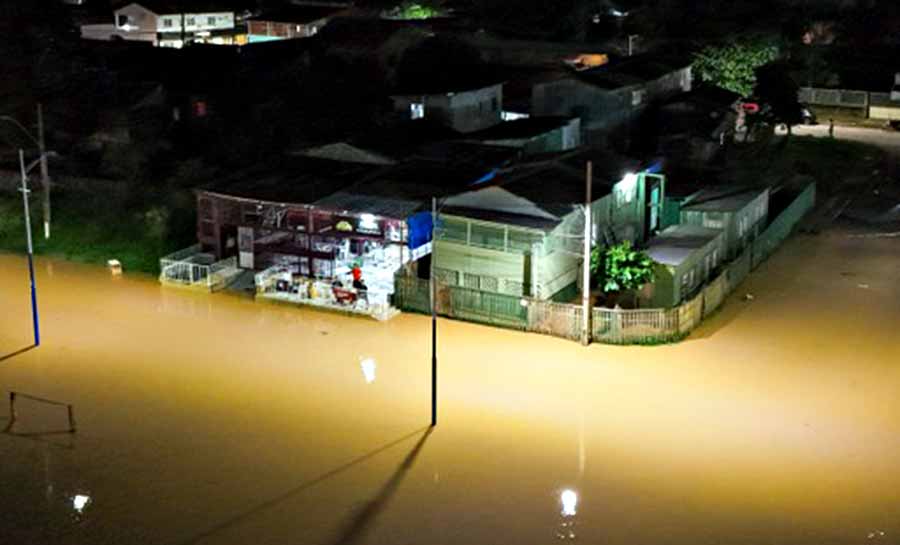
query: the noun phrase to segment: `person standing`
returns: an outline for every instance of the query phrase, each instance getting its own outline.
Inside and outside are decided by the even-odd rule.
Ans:
[[[834,122],[833,118],[829,118],[829,121],[828,134],[830,138],[834,138]]]

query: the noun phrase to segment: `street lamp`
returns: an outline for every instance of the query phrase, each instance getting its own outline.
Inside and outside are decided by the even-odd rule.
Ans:
[[[39,161],[41,172],[41,181],[43,189],[43,205],[44,235],[45,239],[50,239],[50,221],[51,217],[50,194],[50,184],[47,160],[48,156],[54,155],[53,152],[47,152],[45,144],[42,105],[38,104],[37,108],[38,130],[38,137],[36,138],[17,120],[10,116],[0,116],[0,121],[5,121],[11,123],[20,129],[36,146],[40,152]]]
[[[40,337],[39,322],[36,295],[36,289],[33,259],[33,251],[31,227],[30,213],[28,199],[28,195],[30,191],[27,186],[27,173],[39,163],[40,158],[26,167],[24,160],[24,151],[20,148],[19,153],[20,170],[22,186],[20,190],[23,196],[24,219],[26,228],[27,254],[30,280],[30,287],[34,342],[35,347],[40,345]]]
[[[431,376],[432,388],[431,426],[434,427],[437,423],[437,355],[436,351],[437,335],[436,306],[435,260],[436,250],[436,242],[435,235],[438,210],[436,197],[432,197],[431,226],[431,258],[429,274],[429,289],[432,327],[432,372]]]

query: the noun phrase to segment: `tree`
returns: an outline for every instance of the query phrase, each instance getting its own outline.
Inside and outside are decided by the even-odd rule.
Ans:
[[[623,242],[603,249],[595,246],[591,256],[590,269],[605,293],[638,289],[654,279],[653,260],[644,252],[633,248],[630,241]]]
[[[708,46],[695,55],[693,68],[702,80],[746,97],[753,91],[756,80],[756,69],[776,59],[779,52],[777,46],[760,40],[756,40],[751,42],[741,43],[736,42],[721,46]]]
[[[791,126],[800,123],[802,119],[802,108],[799,102],[798,95],[799,87],[790,75],[787,66],[783,63],[772,63],[760,68],[757,72],[757,82],[755,93],[763,103],[768,105],[772,120],[776,123],[786,124],[788,135],[791,135]]]

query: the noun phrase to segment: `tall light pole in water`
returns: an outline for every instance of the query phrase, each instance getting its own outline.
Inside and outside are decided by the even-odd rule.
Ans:
[[[27,186],[27,172],[38,163],[34,163],[26,168],[24,160],[24,151],[19,149],[19,157],[20,169],[22,186],[20,190],[23,196],[24,220],[26,228],[27,252],[28,263],[30,279],[30,288],[33,326],[34,340],[34,345],[39,347],[40,343],[39,321],[36,295],[36,289],[33,258],[33,251],[31,225],[28,196],[30,192]]]
[[[436,351],[437,335],[436,306],[435,259],[436,242],[435,238],[437,215],[437,201],[436,197],[432,197],[431,226],[431,258],[429,274],[429,292],[431,312],[432,338],[432,356],[431,361],[432,365],[431,374],[432,389],[431,410],[431,426],[434,427],[437,423],[437,355]]]

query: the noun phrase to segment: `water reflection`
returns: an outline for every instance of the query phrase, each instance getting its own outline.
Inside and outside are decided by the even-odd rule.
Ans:
[[[83,513],[84,509],[90,504],[91,500],[90,496],[81,494],[77,494],[72,497],[72,504],[73,508],[79,515]]]
[[[362,371],[366,382],[370,384],[374,382],[376,377],[376,361],[372,358],[366,358],[361,360],[360,365]]]
[[[576,492],[570,489],[564,489],[560,495],[561,511],[560,510],[561,519],[556,532],[557,538],[561,540],[574,540],[577,538],[575,525],[576,523],[578,496]]]

